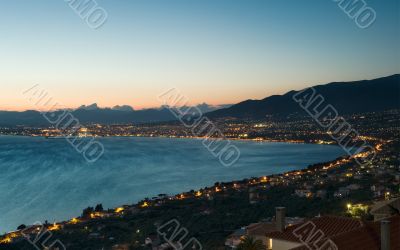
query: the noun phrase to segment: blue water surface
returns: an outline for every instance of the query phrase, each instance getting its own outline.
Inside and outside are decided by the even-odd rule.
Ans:
[[[145,138],[102,138],[96,139],[104,145],[105,151],[103,157],[91,164],[64,139],[49,139],[37,137],[0,136],[0,233],[13,230],[20,224],[31,224],[37,221],[47,220],[51,222],[69,219],[80,215],[83,208],[101,203],[106,209],[125,204],[131,204],[146,197],[152,197],[162,193],[172,194],[213,185],[215,182],[237,180],[249,177],[266,175],[304,168],[310,164],[332,160],[345,153],[338,146],[322,145],[236,141],[232,142],[240,149],[241,157],[233,167],[224,167],[203,145],[201,140],[191,139]]]

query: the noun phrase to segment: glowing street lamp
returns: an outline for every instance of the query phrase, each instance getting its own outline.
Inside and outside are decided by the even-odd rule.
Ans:
[[[352,205],[353,204],[349,203],[347,205],[348,212],[350,212]]]

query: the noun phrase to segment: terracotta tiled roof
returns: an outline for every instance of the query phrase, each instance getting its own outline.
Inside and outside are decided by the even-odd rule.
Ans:
[[[271,232],[276,231],[276,224],[272,222],[260,222],[262,223],[257,223],[249,225],[246,229],[248,235],[253,236],[254,236],[258,235],[263,236],[267,233]]]
[[[320,217],[314,218],[310,220],[315,226],[315,231],[320,230],[323,232],[325,237],[331,237],[339,234],[357,229],[363,226],[362,222],[358,220],[346,217],[327,216]],[[287,227],[283,232],[276,231],[274,232],[268,233],[265,235],[269,238],[278,239],[295,242],[301,242],[299,238],[295,236],[294,231],[308,222],[303,223]]]
[[[397,208],[398,210],[400,206],[400,198],[396,198],[390,200],[377,202],[372,206],[371,211],[372,214],[382,212],[396,212]]]
[[[365,223],[362,227],[354,230],[342,233],[329,238],[331,240],[332,240],[339,250],[356,250],[360,249],[365,250],[380,250],[380,221],[375,222],[369,222]],[[400,216],[395,216],[388,219],[391,223],[390,224],[390,234],[391,232],[390,240],[391,250],[400,250]],[[310,250],[307,246],[303,245],[290,250]]]
[[[353,250],[357,249],[370,250],[379,250],[381,242],[380,241],[381,234],[380,229],[380,221],[371,223],[367,223],[360,229],[338,235],[332,238],[332,241],[337,245],[339,250]],[[391,223],[390,224],[390,230],[391,238],[390,236],[391,246],[392,250],[400,250],[400,216],[395,216],[388,219]]]

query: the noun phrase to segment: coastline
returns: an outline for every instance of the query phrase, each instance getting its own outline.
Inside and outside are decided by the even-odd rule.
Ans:
[[[162,199],[144,199],[136,203],[133,203],[129,205],[124,204],[113,208],[108,208],[107,211],[114,211],[113,216],[121,216],[125,210],[132,208],[139,209],[146,209],[152,206],[153,204],[161,202],[162,203],[166,201],[181,200],[192,198],[204,198],[205,195],[208,199],[213,196],[209,194],[213,192],[217,193],[222,192],[229,186],[233,187],[238,186],[237,191],[246,190],[250,187],[263,183],[268,184],[272,178],[279,178],[283,176],[294,175],[301,175],[301,173],[308,173],[313,166],[321,164],[330,164],[338,161],[343,157],[339,157],[334,160],[330,161],[326,163],[317,163],[313,164],[301,169],[295,170],[274,174],[262,176],[254,177],[250,177],[238,180],[234,180],[226,182],[218,182],[217,181],[218,185],[207,186],[198,190],[199,191],[194,190],[194,192],[190,191],[183,192],[172,195],[164,194]],[[55,227],[59,229],[62,226],[70,224],[75,224],[84,223],[88,221],[81,217],[77,216],[64,221],[58,221],[48,225],[51,227]],[[18,233],[18,229],[17,231],[10,231],[0,236],[0,242],[2,237],[4,238],[12,234]],[[92,217],[91,219],[98,219],[103,217]],[[200,191],[202,193],[198,195]],[[349,158],[349,156],[345,158]]]
[[[256,185],[262,183],[267,183],[272,178],[281,178],[282,176],[297,175],[311,171],[309,170],[314,168],[312,167],[317,165],[326,164],[326,163],[315,163],[296,170],[282,172],[268,175],[264,175],[256,177],[249,177],[241,179],[232,180],[225,182],[217,182],[224,186],[232,186],[239,185],[243,187],[237,190],[243,190],[247,189],[250,185]],[[140,208],[138,209],[146,208],[152,204],[160,202],[160,199],[154,199],[154,197],[151,199],[143,199],[135,203],[128,205],[120,205],[116,207],[107,209],[110,211],[116,211],[121,208],[127,209],[132,208]],[[188,198],[201,198],[201,196],[193,195],[193,192],[188,190],[178,193],[170,195],[165,195],[164,201],[167,200],[180,200]],[[209,193],[214,191],[219,192],[225,188],[220,189],[220,185],[213,185],[204,187],[194,192],[200,192],[204,194]],[[59,221],[54,224],[61,225],[70,224],[73,220],[77,219],[82,222],[86,221],[79,216],[65,221]],[[351,156],[340,156],[335,159],[327,163],[333,163],[340,161],[338,159],[348,158]],[[119,216],[119,213],[116,213],[115,216]]]
[[[339,145],[334,141],[329,141],[329,143],[323,143],[317,142],[322,140],[315,141],[295,140],[279,140],[275,139],[253,138],[236,138],[214,137],[210,138],[205,137],[187,136],[147,136],[139,135],[141,136],[131,135],[112,135],[108,136],[90,136],[78,137],[81,138],[154,138],[177,139],[190,139],[203,140],[207,138],[207,140],[224,140],[252,142],[271,142],[282,143],[303,144],[307,144],[330,145]],[[38,135],[22,135],[4,134],[0,134],[0,137],[6,137],[4,136],[15,137],[29,137],[40,138],[53,139],[53,137]],[[54,137],[54,139],[65,139],[69,136],[61,136],[60,138]]]
[[[248,177],[248,178],[232,180],[227,182],[223,182],[223,184],[228,186],[232,186],[236,183],[240,183],[249,185],[253,185],[264,182],[267,183],[266,180],[274,177],[279,178],[283,176],[291,175],[293,174],[297,175],[300,173],[304,173],[309,171],[314,166],[318,165],[327,164],[319,162],[309,165],[297,170],[283,172],[275,174],[263,176],[255,177]],[[131,205],[123,205],[119,207],[128,207],[142,208],[143,204],[152,203],[157,202],[151,199],[149,200],[143,200],[138,202]],[[181,199],[181,197],[186,197],[190,198],[190,192],[186,191],[187,192],[183,192],[167,197],[168,200]],[[340,156],[334,160],[327,163],[331,164],[340,161],[337,159],[348,159],[351,157],[345,154]],[[184,137],[177,138],[175,137],[153,137],[154,138],[165,138],[188,139],[205,139],[202,137],[198,138]],[[201,188],[200,190],[217,190],[220,186],[212,185],[213,186]],[[56,224],[68,224],[71,220],[66,221],[56,222]],[[251,139],[238,139],[238,141],[256,141]],[[122,136],[110,136],[106,138],[120,137]],[[148,138],[148,136],[141,136],[141,138]],[[118,207],[113,209],[112,208],[109,210],[116,210]],[[271,142],[273,141],[268,141],[264,140],[263,142]],[[286,141],[280,141],[286,143],[291,143]],[[19,136],[21,137],[30,137],[30,136]],[[19,135],[9,135],[12,136],[17,136]],[[258,139],[256,142],[260,142]],[[311,144],[316,144],[314,143],[308,143]],[[277,142],[276,140],[272,142]],[[250,182],[247,181],[250,179]],[[31,136],[34,137],[38,136]]]

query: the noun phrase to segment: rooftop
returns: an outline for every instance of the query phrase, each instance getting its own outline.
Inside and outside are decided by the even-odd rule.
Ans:
[[[279,239],[288,241],[297,242],[301,243],[300,239],[295,235],[294,231],[304,225],[309,221],[310,221],[314,224],[316,229],[315,231],[320,230],[324,233],[325,238],[334,236],[339,234],[357,229],[362,227],[363,223],[359,220],[353,219],[353,218],[333,216],[325,216],[321,217],[317,217],[300,224],[295,225],[287,227],[283,232],[278,231],[267,233],[267,238]]]

